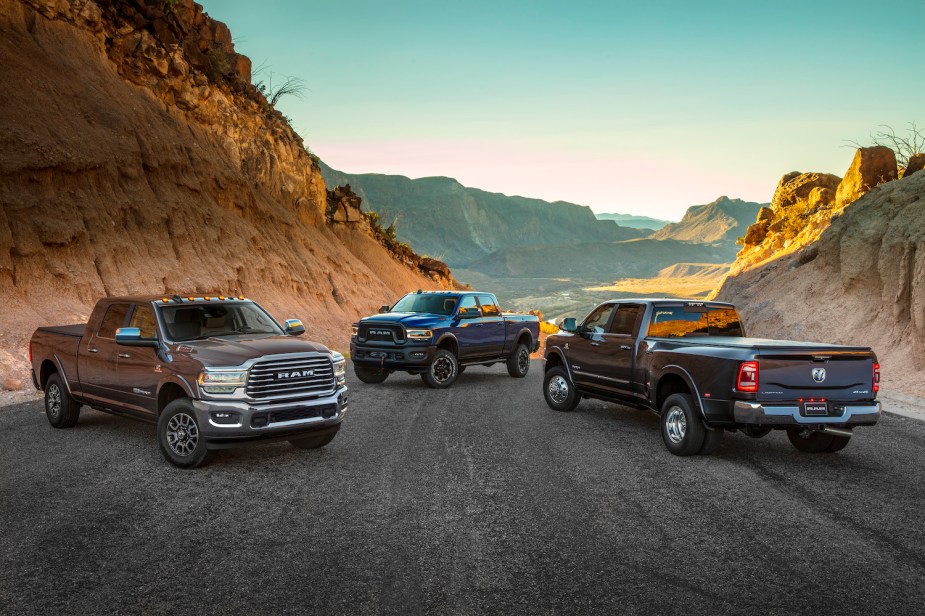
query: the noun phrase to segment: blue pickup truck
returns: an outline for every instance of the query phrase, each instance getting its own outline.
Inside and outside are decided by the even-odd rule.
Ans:
[[[363,383],[382,383],[394,370],[420,374],[425,384],[433,388],[449,388],[468,365],[489,365],[504,361],[511,377],[522,378],[529,372],[531,353],[539,349],[539,324],[536,316],[502,313],[494,295],[480,292],[426,292],[420,291],[405,296],[392,306],[382,306],[379,314],[362,319],[353,326],[350,349],[356,375]]]

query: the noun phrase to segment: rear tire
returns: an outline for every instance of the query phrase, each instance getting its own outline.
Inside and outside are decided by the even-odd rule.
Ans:
[[[852,437],[848,437],[838,436],[832,435],[832,443],[826,448],[825,453],[834,453],[840,451],[846,447],[850,441]]]
[[[680,456],[688,456],[699,453],[704,444],[706,430],[702,420],[695,412],[692,397],[688,394],[677,393],[670,396],[666,399],[662,407],[661,420],[661,429],[664,442],[667,448],[672,454]]]
[[[453,353],[445,349],[439,349],[435,354],[426,372],[421,374],[422,379],[427,386],[432,388],[439,389],[449,388],[455,381],[459,374],[459,368],[458,361]]]
[[[508,358],[506,364],[509,375],[514,378],[523,378],[528,374],[530,366],[530,354],[526,344],[520,343],[514,349],[512,353]]]
[[[80,413],[81,405],[69,395],[59,374],[54,373],[47,380],[44,388],[45,392],[45,400],[44,400],[46,415],[50,424],[56,428],[63,429],[72,428],[77,424]]]
[[[787,435],[792,445],[799,451],[805,453],[819,453],[827,451],[832,444],[835,437],[832,435],[817,431],[810,431],[798,428],[787,428]]]
[[[710,455],[715,452],[722,442],[724,431],[722,428],[714,428],[713,430],[705,429],[705,433],[703,443],[698,453],[700,455]]]
[[[562,412],[569,412],[574,410],[578,405],[581,399],[566,370],[560,366],[554,366],[546,371],[543,382],[543,391],[546,402],[551,409]]]
[[[293,439],[289,441],[292,446],[301,449],[319,449],[330,443],[336,436],[337,432],[332,433],[319,436],[314,436],[297,439]]]
[[[354,370],[356,375],[361,382],[369,384],[378,384],[383,382],[388,378],[389,374],[388,370],[359,366],[354,365]]]
[[[458,368],[458,375],[460,375],[464,373],[466,369],[466,366],[464,365],[459,365]]]
[[[194,408],[189,398],[182,398],[170,402],[159,415],[157,426],[157,433],[159,445],[162,453],[167,460],[175,466],[186,469],[196,468],[208,462],[213,457],[214,452],[207,449],[205,439],[201,432]]]

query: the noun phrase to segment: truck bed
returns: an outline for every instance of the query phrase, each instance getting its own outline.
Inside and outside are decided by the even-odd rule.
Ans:
[[[679,337],[671,338],[649,338],[673,344],[687,346],[706,346],[724,348],[738,348],[758,350],[783,351],[787,350],[800,351],[820,351],[863,352],[870,352],[870,347],[842,345],[797,341],[741,337],[701,336],[688,336],[683,338]]]
[[[55,326],[39,327],[37,331],[66,336],[81,338],[87,325],[85,324],[77,324],[61,326]]]

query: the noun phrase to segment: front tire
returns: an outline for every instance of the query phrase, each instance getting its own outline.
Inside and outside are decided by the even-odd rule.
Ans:
[[[530,354],[526,344],[519,343],[507,360],[506,364],[509,375],[514,378],[523,378],[528,374],[530,366]]]
[[[297,439],[289,440],[290,444],[299,449],[319,449],[330,443],[335,437],[337,433],[332,433],[319,436],[313,436]]]
[[[445,349],[440,349],[435,354],[426,372],[421,374],[422,379],[427,386],[432,388],[439,389],[449,388],[459,375],[459,368],[458,361],[453,353]]]
[[[190,400],[185,398],[181,398],[170,402],[164,409],[158,418],[157,431],[159,445],[162,453],[167,460],[175,466],[187,469],[195,468],[204,464],[213,456],[214,452],[207,450],[205,439],[201,432],[195,411]]]
[[[59,374],[54,373],[47,380],[45,386],[45,400],[44,400],[46,415],[50,424],[54,427],[60,429],[65,429],[73,427],[77,424],[79,418],[81,405],[69,395]]]
[[[383,369],[372,368],[355,365],[355,374],[361,382],[369,384],[379,384],[385,381],[389,377],[389,372]]]
[[[546,371],[544,376],[543,387],[544,396],[548,406],[554,410],[562,412],[569,412],[574,410],[578,405],[581,399],[566,370],[560,366],[554,366]]]
[[[788,438],[793,446],[799,451],[805,453],[820,453],[828,451],[832,444],[835,437],[832,435],[817,431],[811,431],[799,428],[788,428],[787,431]]]
[[[680,456],[689,456],[699,453],[704,444],[706,429],[701,419],[695,412],[692,397],[688,394],[677,393],[668,397],[662,406],[661,425],[663,440],[667,448],[672,454]]]

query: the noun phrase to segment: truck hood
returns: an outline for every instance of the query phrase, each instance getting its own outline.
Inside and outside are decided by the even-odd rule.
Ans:
[[[323,345],[291,336],[260,336],[251,338],[243,337],[230,337],[212,338],[173,344],[170,351],[177,355],[185,355],[207,367],[238,366],[250,359],[271,355],[314,352],[329,353],[329,349]]]
[[[429,328],[444,322],[449,322],[451,319],[447,316],[428,313],[403,313],[396,312],[392,313],[384,313],[375,315],[362,319],[361,323],[369,324],[374,323],[400,323],[407,328]]]

